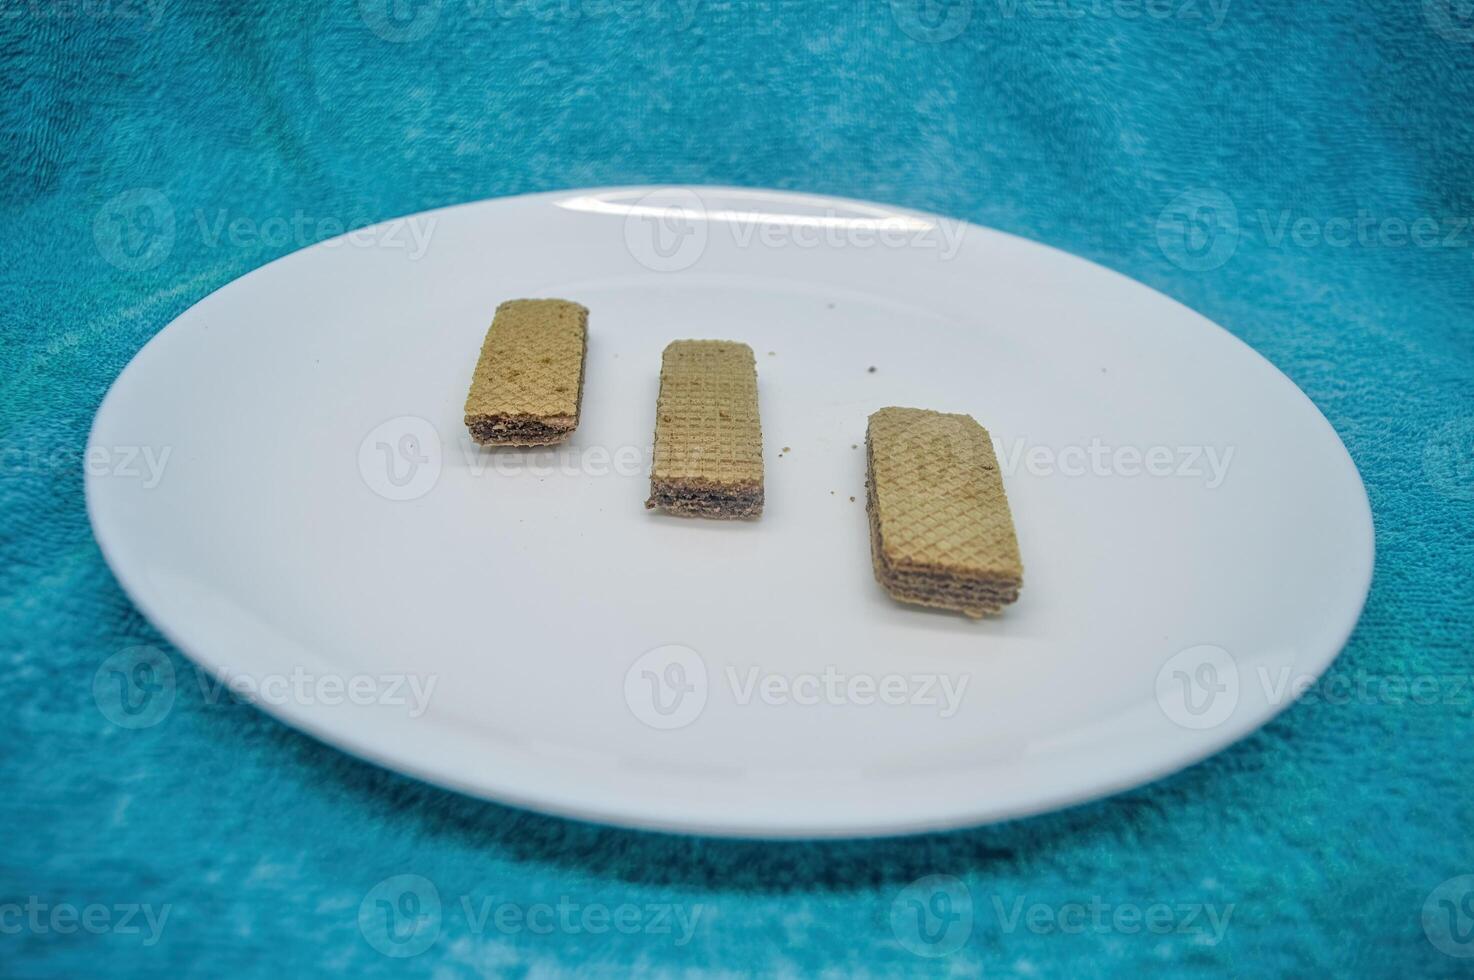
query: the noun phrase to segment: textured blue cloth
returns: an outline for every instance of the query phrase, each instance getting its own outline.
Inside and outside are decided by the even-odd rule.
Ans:
[[[0,754],[0,975],[412,973],[441,976],[665,973],[1103,975],[1307,974],[1471,976],[1473,941],[1474,799],[1467,755],[1474,738],[1474,226],[1474,18],[1463,0],[1284,2],[1277,0],[844,0],[742,4],[709,0],[391,0],[235,4],[162,0],[10,0],[0,12],[4,72],[0,388],[0,696],[11,731]],[[192,303],[259,264],[349,226],[456,202],[553,188],[650,182],[722,183],[826,192],[911,206],[999,227],[1090,257],[1177,297],[1251,343],[1304,389],[1342,435],[1368,486],[1379,536],[1375,583],[1361,623],[1322,692],[1234,748],[1173,778],[1101,803],[1001,826],[899,841],[770,844],[675,838],[587,826],[458,797],[355,761],[230,700],[209,703],[188,660],[168,650],[178,693],[165,717],[125,718],[94,679],[105,661],[137,644],[168,647],[125,599],[93,543],[83,509],[81,452],[91,417],[109,383],[147,339]],[[1396,685],[1432,677],[1416,702]]]

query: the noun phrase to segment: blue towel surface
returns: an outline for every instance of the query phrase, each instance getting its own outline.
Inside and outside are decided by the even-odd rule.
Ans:
[[[1359,976],[1474,976],[1474,661],[1474,14],[1465,0],[1282,2],[1275,0],[364,0],[236,5],[189,0],[12,0],[0,13],[3,149],[0,297],[0,695],[10,730],[0,754],[0,975],[413,973],[440,977],[657,974],[1094,976],[1342,973]],[[557,188],[673,181],[818,191],[915,207],[998,227],[1089,257],[1176,297],[1244,338],[1304,389],[1345,440],[1371,496],[1379,543],[1373,588],[1360,625],[1323,686],[1251,738],[1180,775],[1098,804],[999,826],[892,841],[774,844],[671,837],[590,826],[467,799],[363,764],[287,729],[248,705],[205,696],[194,668],[132,608],[101,559],[83,509],[81,448],[106,386],[150,337],[187,307],[249,269],[344,228],[460,201]],[[167,713],[123,715],[100,667],[139,645],[165,651],[138,679],[177,678]]]

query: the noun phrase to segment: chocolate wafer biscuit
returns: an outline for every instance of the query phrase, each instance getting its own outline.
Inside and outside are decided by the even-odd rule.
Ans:
[[[870,415],[867,433],[868,499],[873,566],[877,580],[895,598],[905,602],[956,610],[974,618],[994,613],[1017,599],[1022,577],[1022,563],[998,464],[988,432],[970,416],[888,406]]]
[[[587,335],[588,309],[576,303],[555,299],[524,299],[504,302],[498,307],[482,347],[465,405],[465,423],[477,444],[532,446],[555,444],[566,439],[578,425],[582,392]]]
[[[764,503],[762,450],[754,352],[745,344],[727,341],[680,340],[667,345],[663,355],[658,399],[650,496],[645,505],[679,515],[725,519],[758,517]]]

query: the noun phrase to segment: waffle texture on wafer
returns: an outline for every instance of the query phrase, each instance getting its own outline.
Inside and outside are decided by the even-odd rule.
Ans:
[[[657,410],[650,496],[645,505],[679,515],[725,519],[758,517],[764,502],[762,450],[755,361],[751,348],[742,343],[708,340],[682,340],[669,343],[663,354]]]
[[[870,416],[867,433],[868,495],[867,500],[874,571],[878,582],[900,601],[960,611],[973,618],[991,614],[1017,599],[1022,578],[1020,554],[998,463],[987,431],[970,416],[888,406]]]
[[[526,299],[504,302],[498,307],[482,347],[465,405],[465,422],[475,442],[483,444],[518,446],[550,445],[567,439],[578,425],[582,392],[587,335],[588,309],[576,303],[555,299]]]

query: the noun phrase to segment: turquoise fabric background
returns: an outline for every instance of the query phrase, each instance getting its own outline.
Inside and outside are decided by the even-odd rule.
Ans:
[[[1120,975],[1474,976],[1474,847],[1474,665],[1474,12],[1464,0],[956,0],[745,3],[683,0],[379,0],[234,5],[174,0],[7,0],[0,9],[4,145],[0,282],[0,695],[9,728],[0,757],[0,975],[410,973],[440,977],[658,974],[1103,976]],[[771,844],[663,837],[584,825],[461,798],[349,759],[231,700],[209,703],[193,669],[131,607],[98,555],[82,505],[82,447],[106,387],[148,338],[191,304],[248,270],[342,228],[452,203],[546,189],[649,182],[721,183],[827,192],[921,208],[1015,232],[1089,257],[1177,297],[1248,341],[1303,388],[1340,433],[1367,482],[1379,536],[1375,583],[1360,626],[1323,687],[1244,743],[1175,777],[1101,803],[1006,825],[898,841]],[[169,711],[126,728],[93,682],[105,660],[140,644],[162,647],[178,679]],[[972,913],[918,933],[911,899],[937,912]],[[592,906],[632,926],[593,934],[582,914]],[[1433,678],[1430,698],[1397,694],[1418,678]],[[261,235],[220,234],[222,216]]]

